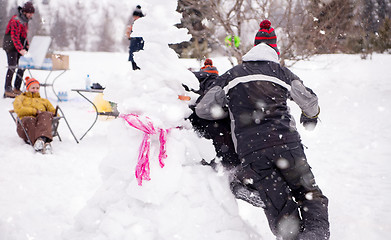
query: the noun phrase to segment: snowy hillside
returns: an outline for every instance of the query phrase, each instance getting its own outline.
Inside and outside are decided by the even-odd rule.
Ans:
[[[324,55],[296,65],[292,70],[297,74],[318,94],[322,111],[321,122],[313,132],[307,132],[299,127],[303,142],[308,148],[306,152],[318,183],[330,200],[331,239],[387,239],[391,224],[389,217],[391,213],[387,206],[391,196],[390,165],[389,161],[391,154],[390,146],[391,127],[389,122],[390,116],[391,86],[389,82],[391,55],[374,55],[372,60],[362,60],[357,55]],[[12,120],[8,113],[12,106],[12,99],[0,99],[1,108],[0,171],[0,239],[18,240],[23,239],[61,239],[61,235],[67,232],[75,226],[75,217],[94,195],[99,195],[98,189],[102,187],[102,176],[99,170],[110,159],[118,159],[127,163],[123,173],[133,178],[135,165],[128,161],[137,157],[138,145],[142,138],[136,130],[125,130],[132,133],[132,138],[125,133],[113,137],[110,133],[123,124],[122,120],[99,120],[89,135],[77,145],[63,123],[59,128],[64,142],[53,141],[54,155],[44,155],[37,154],[17,137]],[[85,74],[91,74],[94,82],[99,82],[103,85],[113,84],[119,79],[131,73],[126,54],[69,52],[71,68],[56,84],[56,90],[69,92],[69,101],[57,103],[50,91],[49,99],[62,107],[77,136],[80,137],[92,122],[94,117],[91,105],[69,89],[83,87]],[[240,201],[239,208],[242,217],[248,220],[248,224],[265,239],[273,239],[264,220],[262,211]],[[171,175],[158,176],[168,169],[170,159],[178,155],[178,150],[173,142],[167,146],[168,156],[165,169],[152,168],[152,180],[141,187],[134,181],[132,187],[134,191],[166,178],[170,181]],[[222,73],[229,68],[228,61],[223,58],[215,58],[215,64]],[[191,215],[199,208],[208,204],[200,202],[198,206],[187,206],[181,209]],[[198,63],[194,60],[184,60],[180,60],[184,66],[197,67]],[[123,145],[123,152],[110,152],[113,143]],[[5,69],[5,52],[0,50],[1,67]],[[196,173],[199,166],[188,166],[188,174]],[[189,197],[197,197],[202,191],[189,192]],[[107,234],[115,234],[117,229],[107,228]],[[295,117],[300,116],[296,108],[291,106]],[[161,192],[170,191],[171,185],[167,184]],[[121,197],[122,191],[118,190],[112,193]],[[38,79],[43,72],[33,72]],[[148,209],[148,204],[142,204],[138,207]],[[176,141],[174,136],[169,136],[168,141]],[[205,182],[205,177],[198,180],[201,185]],[[0,76],[3,80],[6,71],[2,71]],[[137,213],[129,212],[129,219]],[[156,155],[152,155],[151,161],[156,161]],[[205,169],[210,176],[215,173]],[[83,215],[93,218],[93,213]],[[162,221],[163,216],[154,216]],[[142,231],[135,227],[134,232]],[[211,214],[217,214],[211,209]]]

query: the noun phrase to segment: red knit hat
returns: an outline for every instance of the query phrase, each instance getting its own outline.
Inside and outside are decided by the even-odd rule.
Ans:
[[[26,2],[23,7],[22,10],[22,12],[29,13],[34,13],[35,11],[35,9],[32,3],[33,2],[28,1],[30,2]]]
[[[213,65],[213,63],[211,59],[207,58],[204,63],[205,67],[207,65]]]
[[[39,85],[39,81],[34,78],[31,78],[27,76],[25,79],[26,81],[26,89],[29,90],[29,89],[32,85],[36,83],[37,84]]]
[[[279,56],[280,54],[280,53],[277,47],[277,38],[274,30],[271,26],[271,22],[268,20],[263,20],[260,24],[260,28],[257,33],[255,38],[254,45],[255,46],[261,43],[265,43],[271,47],[276,51]]]
[[[217,69],[214,65],[213,67],[213,63],[211,59],[207,58],[206,60],[205,58],[204,66],[200,68],[202,69],[200,71],[209,73],[213,75],[217,75],[218,77],[218,73],[219,74]]]

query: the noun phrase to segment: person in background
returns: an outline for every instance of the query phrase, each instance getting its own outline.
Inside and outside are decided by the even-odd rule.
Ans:
[[[207,139],[211,139],[215,148],[217,157],[221,159],[221,164],[229,177],[231,191],[237,199],[243,200],[257,207],[263,206],[263,203],[259,196],[258,192],[254,191],[241,183],[237,178],[236,173],[236,169],[240,164],[239,158],[235,151],[234,144],[231,137],[231,131],[230,118],[228,117],[217,120],[206,120],[199,117],[194,113],[194,106],[190,106],[193,112],[188,118],[192,124],[195,131],[202,137]],[[199,90],[191,90],[194,92],[200,94],[200,96],[196,102],[200,100],[204,94],[214,82],[219,75],[217,68],[213,64],[211,59],[207,58],[204,62],[204,66],[197,72],[193,72],[199,81],[200,83]],[[215,161],[212,161],[211,165],[215,170],[217,167]]]
[[[223,118],[229,116],[231,120],[232,138],[235,144],[235,148],[241,162],[237,175],[241,182],[254,190],[258,191],[265,205],[264,210],[271,230],[279,239],[288,240],[326,240],[330,237],[328,215],[328,199],[317,185],[304,151],[303,146],[287,104],[288,99],[293,100],[302,110],[300,121],[306,128],[315,127],[320,111],[318,104],[318,98],[312,90],[304,86],[303,81],[288,69],[279,64],[279,53],[275,32],[269,20],[265,20],[260,23],[260,28],[255,37],[254,46],[248,53],[243,56],[243,63],[232,68],[215,80],[214,85],[209,88],[197,105],[195,109],[197,115],[202,118],[212,120]]]
[[[14,98],[18,95],[22,93],[20,89],[24,73],[24,69],[18,69],[15,79],[14,85],[14,89],[12,89],[12,80],[17,67],[19,62],[19,57],[26,55],[29,47],[28,38],[27,40],[28,30],[28,24],[29,20],[34,16],[35,9],[32,2],[26,2],[23,7],[18,7],[18,13],[11,18],[6,28],[3,45],[3,49],[6,51],[8,63],[8,69],[6,74],[5,83],[5,89],[3,97]]]
[[[144,41],[142,37],[131,37],[132,30],[134,22],[140,18],[145,16],[144,15],[139,4],[133,12],[132,17],[130,21],[130,24],[127,26],[126,33],[127,38],[130,40],[129,51],[129,57],[128,61],[132,62],[132,66],[133,70],[137,70],[140,69],[135,62],[133,56],[134,58],[133,53],[138,51],[143,50],[144,45]]]
[[[231,169],[240,163],[233,147],[232,140],[230,136],[230,122],[229,118],[218,120],[212,121],[203,119],[197,116],[194,112],[194,106],[190,106],[194,113],[189,116],[190,123],[192,123],[193,127],[201,136],[212,140],[216,150],[217,156],[222,158],[222,163],[226,168]],[[215,79],[219,76],[217,68],[213,64],[211,59],[207,58],[204,62],[204,66],[197,72],[193,72],[199,81],[199,90],[190,90],[200,95],[196,102],[200,100],[204,93],[208,88],[208,86],[213,84]],[[189,91],[186,87],[184,88]]]
[[[217,69],[213,64],[212,60],[210,58],[206,58],[204,62],[204,66],[198,71],[193,73],[197,78],[198,79],[200,84],[199,89],[199,91],[193,91],[201,95],[203,95],[203,92],[208,88],[208,84],[211,84],[215,78],[216,79],[219,75],[219,73]]]
[[[24,131],[19,122],[17,125],[17,133],[27,144],[29,138],[34,148],[38,152],[47,153],[51,153],[52,147],[50,143],[53,139],[52,132],[52,124],[53,116],[55,113],[55,109],[49,100],[40,97],[39,91],[40,85],[37,79],[26,77],[26,92],[16,97],[13,104],[15,112],[22,123],[25,130]],[[28,137],[24,134],[26,129]]]

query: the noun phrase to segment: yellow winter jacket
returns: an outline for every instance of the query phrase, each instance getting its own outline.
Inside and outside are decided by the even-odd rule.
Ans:
[[[41,112],[48,111],[52,112],[53,114],[55,113],[55,109],[48,99],[41,98],[39,93],[25,92],[20,95],[16,97],[13,103],[14,109],[15,112],[20,119],[24,117],[30,116],[34,117],[37,115],[37,111],[40,110]]]

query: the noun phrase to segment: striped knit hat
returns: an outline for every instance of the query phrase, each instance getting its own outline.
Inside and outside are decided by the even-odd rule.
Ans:
[[[216,67],[212,65],[214,64],[213,63],[211,59],[207,58],[204,63],[204,65],[205,66],[201,67],[201,71],[209,73],[213,75],[213,74],[218,75],[218,71]]]
[[[27,76],[25,79],[26,81],[26,88],[28,91],[30,87],[35,83],[37,83],[39,86],[39,80],[38,82],[35,78],[31,78]]]
[[[277,47],[277,38],[274,30],[271,26],[271,22],[268,20],[263,20],[260,24],[260,28],[257,33],[255,37],[254,46],[255,46],[261,43],[265,43],[271,47],[276,51],[279,56],[280,54],[280,53]]]

